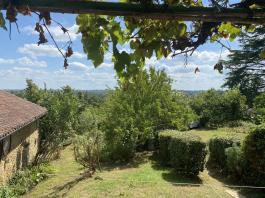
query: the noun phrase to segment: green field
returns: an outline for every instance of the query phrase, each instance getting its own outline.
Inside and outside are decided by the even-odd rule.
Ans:
[[[206,171],[200,174],[198,178],[189,179],[178,176],[173,173],[171,169],[163,168],[157,164],[151,159],[149,159],[148,155],[143,158],[137,160],[133,163],[129,165],[118,165],[106,166],[102,172],[98,172],[91,178],[87,178],[81,181],[77,181],[80,175],[83,171],[82,167],[74,161],[71,147],[69,147],[63,151],[60,159],[52,162],[52,165],[55,170],[55,175],[38,185],[24,197],[59,197],[63,196],[70,197],[174,197],[178,197],[205,198],[219,197],[228,198],[232,196],[225,192],[226,188],[222,187],[221,183],[208,175]],[[196,185],[180,185],[180,183],[191,183]],[[98,177],[99,179],[94,179]]]
[[[118,164],[104,165],[102,172],[97,172],[92,178],[81,177],[84,170],[82,166],[75,162],[71,145],[62,151],[60,159],[50,162],[56,173],[45,181],[36,186],[31,192],[24,196],[29,198],[44,197],[119,197],[163,197],[208,198],[219,197],[226,198],[230,198],[236,195],[238,191],[223,186],[223,183],[210,175],[207,169],[195,178],[185,178],[177,175],[169,168],[162,167],[153,158],[152,153],[141,153],[136,157],[135,161],[129,164]],[[193,130],[188,133],[198,134],[206,143],[212,136],[235,136],[242,139],[247,133],[242,129],[236,128],[233,132],[225,127],[217,130]],[[252,193],[240,197],[263,197],[261,196],[256,196]]]
[[[192,130],[189,132],[187,133],[192,133],[192,134],[200,136],[204,142],[208,142],[211,138],[216,136],[223,137],[235,137],[239,139],[243,139],[247,134],[248,130],[246,128],[236,127],[234,128],[222,128],[214,130],[215,129],[206,129]]]

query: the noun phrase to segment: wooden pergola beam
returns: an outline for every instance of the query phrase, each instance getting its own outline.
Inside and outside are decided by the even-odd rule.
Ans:
[[[192,7],[170,6],[156,5],[144,6],[139,4],[127,3],[105,2],[99,2],[83,0],[17,0],[17,6],[28,6],[31,10],[40,12],[41,11],[45,11],[59,13],[86,14],[94,14],[101,15],[118,16],[137,17],[144,18],[166,20],[200,21],[217,22],[230,22],[244,24],[265,24],[265,10],[263,9],[252,11],[248,9],[238,8],[225,8],[219,11],[215,8],[205,7]],[[10,0],[0,0],[0,9],[3,10],[7,9],[8,4]]]

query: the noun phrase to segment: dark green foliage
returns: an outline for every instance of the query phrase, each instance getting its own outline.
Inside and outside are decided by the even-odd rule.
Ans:
[[[239,145],[240,143],[240,141],[233,138],[225,137],[213,137],[215,138],[211,138],[209,142],[209,158],[208,162],[210,166],[216,167],[222,169],[220,170],[225,170],[226,168],[226,154],[225,150],[228,148],[233,146],[234,145]]]
[[[239,41],[241,45],[241,49],[235,50],[232,51],[229,56],[229,60],[225,62],[225,65],[229,70],[224,86],[230,88],[239,88],[242,94],[246,96],[248,101],[248,105],[252,105],[253,99],[263,90],[265,85],[264,72],[264,58],[260,56],[261,51],[264,50],[265,40],[264,36],[265,30],[264,26],[261,26],[256,28],[256,29],[253,33],[241,34]]]
[[[81,105],[84,109],[89,106],[98,107],[104,102],[105,95],[107,92],[106,90],[98,91],[94,90],[96,91],[74,91],[74,92],[77,96],[79,100]]]
[[[246,97],[240,94],[239,90],[228,90],[223,93],[212,89],[206,92],[203,92],[195,96],[191,101],[191,106],[194,111],[199,115],[200,119],[200,124],[203,126],[213,127],[222,126],[230,123],[237,122],[244,119],[244,115],[246,110]]]
[[[242,150],[246,161],[246,169],[244,178],[246,182],[258,185],[265,185],[265,125],[263,124],[250,132],[250,134],[246,137],[242,146]]]
[[[44,180],[48,178],[50,174],[54,173],[49,164],[39,164],[41,165],[31,167],[31,168],[26,169],[18,171],[10,181],[6,187],[0,188],[0,197],[2,198],[6,198],[17,197],[22,195],[26,193],[39,183]]]
[[[226,150],[225,148],[226,160],[226,166],[227,174],[233,177],[234,178],[241,179],[244,172],[246,166],[246,162],[241,148],[240,146],[233,145],[235,146],[229,147]]]
[[[254,99],[253,107],[254,113],[254,121],[258,124],[265,123],[265,93],[263,93],[261,94]]]
[[[182,94],[178,93],[174,93],[171,89],[171,81],[164,71],[156,71],[152,68],[149,72],[144,70],[140,72],[140,74],[129,80],[124,80],[119,82],[119,86],[116,90],[109,94],[102,108],[104,111],[105,117],[103,123],[103,132],[105,130],[107,147],[113,159],[128,160],[132,157],[137,149],[143,148],[146,143],[149,139],[157,139],[157,131],[164,129],[174,129],[183,130],[187,129],[188,124],[196,118],[188,103],[188,98]]]
[[[226,156],[227,174],[245,183],[245,184],[263,186],[265,185],[265,129],[265,125],[260,125],[254,129],[248,134],[244,140],[242,147],[237,146],[233,146],[226,149]]]
[[[169,165],[170,159],[169,145],[172,137],[176,132],[177,131],[173,131],[167,130],[165,131],[163,131],[159,132],[158,136],[159,144],[159,157],[162,163],[166,165]]]
[[[172,131],[163,131],[159,133],[159,155],[161,160],[163,164],[170,164],[174,168],[177,173],[188,175],[198,175],[200,171],[203,171],[205,162],[206,152],[207,154],[206,148],[206,144],[201,141],[200,137],[184,132]]]
[[[172,137],[172,138],[169,145],[170,157],[170,162],[172,167],[179,173],[181,173],[189,175],[198,175],[200,171],[203,171],[205,162],[206,153],[206,144],[203,142],[201,140],[198,136],[190,135],[185,134],[187,133],[182,132]]]

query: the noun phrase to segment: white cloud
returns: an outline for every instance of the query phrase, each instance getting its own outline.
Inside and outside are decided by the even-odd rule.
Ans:
[[[87,71],[89,70],[89,67],[82,63],[78,62],[70,62],[69,65],[69,69],[72,70]]]
[[[54,38],[57,42],[68,42],[69,40],[68,34],[63,32],[60,26],[50,26],[49,29]],[[68,31],[70,37],[72,41],[75,41],[79,36],[80,38],[80,34],[76,33],[78,32],[78,25],[74,24],[74,25],[70,27],[66,27],[66,28]],[[38,35],[38,34],[34,29],[36,28],[32,26],[27,26],[22,29],[22,32],[26,33],[28,35]],[[49,38],[48,34],[47,37],[48,38]]]
[[[42,57],[60,57],[62,56],[58,50],[55,46],[49,44],[45,45],[39,45],[39,46],[36,44],[24,44],[24,46],[23,47],[19,47],[18,50],[19,53],[27,55],[33,57],[31,58]],[[72,56],[73,58],[82,59],[86,57],[85,53],[75,52],[75,50]],[[62,50],[62,53],[65,53],[65,50]]]
[[[113,68],[114,66],[115,65],[111,62],[112,63],[107,63],[106,62],[102,63],[99,67],[100,68],[105,68],[103,67],[108,68]]]
[[[27,57],[21,57],[23,58],[13,59],[6,59],[0,58],[0,65],[13,65],[18,66],[35,67],[47,67],[47,63],[45,61],[33,60]]]
[[[147,59],[146,64],[147,68],[153,66],[157,69],[161,70],[165,70],[169,76],[173,79],[173,89],[184,89],[188,90],[197,89],[197,90],[213,88],[219,89],[224,82],[225,74],[220,74],[213,69],[214,65],[219,61],[220,57],[220,52],[203,50],[205,51],[195,51],[192,56],[188,57],[187,65],[185,65],[184,56],[180,55],[173,58],[169,58],[158,60],[154,57]],[[221,54],[221,59],[226,59],[230,51],[226,50]],[[196,67],[199,67],[200,72],[196,74],[194,72]]]
[[[78,52],[75,52],[74,50],[72,57],[79,59],[83,59],[87,57],[86,54]]]
[[[44,56],[51,57],[57,57],[61,56],[58,50],[54,46],[50,45],[42,45],[38,46],[37,44],[24,44],[24,46],[23,47],[19,47],[18,50],[19,53],[28,55],[35,58],[38,57]]]
[[[116,86],[115,72],[111,61],[112,55],[107,52],[104,62],[99,67],[95,68],[91,63],[91,61],[79,60],[86,57],[84,53],[77,52],[73,55],[76,60],[69,60],[69,67],[66,71],[62,67],[53,67],[43,68],[43,70],[32,69],[33,65],[32,62],[37,61],[38,56],[46,58],[51,57],[56,57],[48,62],[53,64],[60,60],[61,61],[61,56],[53,45],[44,45],[38,46],[35,44],[26,44],[19,48],[18,52],[26,55],[32,58],[23,57],[19,61],[15,59],[0,59],[0,64],[12,65],[14,67],[8,71],[0,70],[0,87],[6,85],[5,87],[14,87],[14,83],[20,86],[24,85],[25,78],[33,78],[41,87],[45,81],[48,87],[55,88],[59,88],[66,85],[69,85],[77,89],[105,89],[107,86],[112,87]],[[147,68],[153,66],[157,69],[164,69],[173,80],[173,89],[190,89],[198,90],[211,88],[215,88],[219,89],[223,82],[224,76],[213,70],[214,64],[218,62],[220,56],[220,52],[203,50],[205,51],[195,51],[192,57],[188,57],[188,64],[184,67],[184,56],[171,57],[164,59],[158,60],[154,57],[146,61]],[[228,51],[223,51],[222,55],[222,59],[226,58],[228,54]],[[195,75],[194,71],[197,66],[202,71]],[[18,63],[23,61],[24,65]]]
[[[31,68],[23,67],[15,67],[14,66],[13,71],[26,72],[24,73],[30,72],[33,70]]]

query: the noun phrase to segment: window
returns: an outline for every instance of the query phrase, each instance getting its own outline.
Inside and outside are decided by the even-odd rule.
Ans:
[[[29,163],[29,154],[30,156],[29,151],[29,142],[25,142],[21,145],[23,145],[22,156],[22,168],[27,167]]]
[[[2,151],[3,155],[4,156],[5,156],[9,153],[11,144],[10,145],[11,141],[11,137],[9,136],[7,137],[6,138],[1,141],[3,141],[2,146],[3,144],[2,148],[3,152]]]

